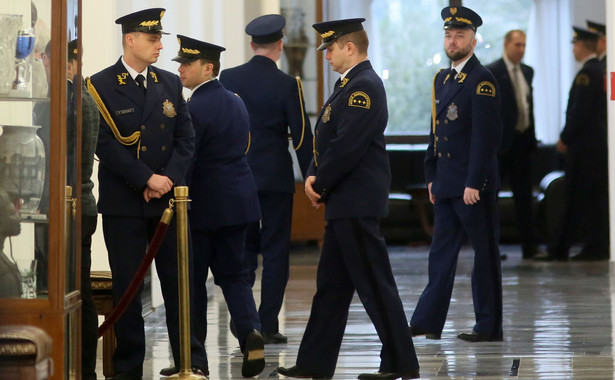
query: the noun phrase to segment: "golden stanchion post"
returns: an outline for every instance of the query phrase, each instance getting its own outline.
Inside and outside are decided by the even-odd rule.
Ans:
[[[193,373],[191,367],[190,325],[189,265],[188,248],[188,229],[187,206],[189,190],[187,186],[178,186],[174,189],[176,213],[177,234],[178,274],[179,296],[179,306],[180,360],[179,373],[168,378],[175,379],[206,379],[206,377],[199,375]]]

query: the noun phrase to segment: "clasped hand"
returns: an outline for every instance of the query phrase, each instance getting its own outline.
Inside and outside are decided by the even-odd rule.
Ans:
[[[172,180],[168,177],[161,175],[153,174],[147,182],[146,188],[144,189],[143,196],[146,202],[148,202],[153,198],[161,198],[165,194],[171,190],[173,186]]]

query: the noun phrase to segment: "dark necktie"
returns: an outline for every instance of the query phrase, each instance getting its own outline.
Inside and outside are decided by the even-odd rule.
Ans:
[[[449,76],[450,74],[450,83],[453,83],[455,80],[456,74],[457,76],[457,72],[454,68],[452,69],[451,70]]]
[[[142,74],[138,74],[140,75],[137,75],[136,80],[138,86],[141,90],[144,95],[145,95],[146,91],[146,88],[144,84],[145,78]]]

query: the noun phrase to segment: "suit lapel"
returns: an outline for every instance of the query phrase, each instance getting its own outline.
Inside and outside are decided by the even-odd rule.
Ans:
[[[158,103],[160,99],[161,89],[156,72],[151,65],[148,70],[147,86],[146,97],[142,115],[142,119],[145,120]]]
[[[142,91],[138,87],[135,82],[126,69],[122,63],[120,58],[115,66],[115,72],[116,76],[115,83],[115,90],[119,93],[126,97],[137,106],[141,108],[143,107],[143,100],[144,102]]]
[[[338,79],[335,83],[334,90],[330,97],[329,97],[325,103],[325,107],[321,110],[319,116],[317,120],[320,121],[323,114],[327,108],[339,94],[343,91],[344,87],[348,84],[357,73],[363,70],[371,67],[371,63],[368,61],[363,61],[351,70],[346,76],[344,80]]]
[[[449,104],[456,95],[465,86],[466,79],[478,59],[473,55],[468,61],[461,72],[456,79],[453,78],[448,75],[451,70],[449,69],[447,74],[442,81],[443,81],[440,85],[438,93],[439,95],[438,103],[436,107],[436,113],[438,117],[442,111],[448,109]],[[445,79],[447,83],[443,83]]]

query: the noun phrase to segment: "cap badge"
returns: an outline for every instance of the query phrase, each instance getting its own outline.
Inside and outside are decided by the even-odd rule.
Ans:
[[[144,21],[139,24],[140,26],[149,27],[155,26],[159,24],[159,20],[152,20],[148,21]]]
[[[459,17],[455,17],[455,18],[458,22],[462,22],[468,24],[468,25],[472,25],[473,24],[472,21],[466,18]]]
[[[182,47],[181,49],[183,53],[196,55],[202,53],[198,50],[194,49],[184,48]]]
[[[458,11],[456,7],[451,7],[450,10],[450,14],[454,16],[457,12]]]
[[[170,118],[172,118],[176,116],[177,114],[174,106],[167,98],[163,104],[163,114]]]
[[[117,76],[119,86],[120,85],[126,85],[125,79],[127,78],[129,74],[127,72],[123,72],[125,73],[119,74]]]
[[[335,31],[331,31],[333,30],[326,32],[321,34],[322,39],[323,38],[326,38],[331,36],[335,34]]]

